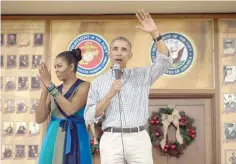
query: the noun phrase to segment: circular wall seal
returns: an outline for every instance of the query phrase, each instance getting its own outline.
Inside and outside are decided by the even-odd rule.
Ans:
[[[105,39],[99,35],[92,33],[86,33],[78,36],[71,42],[68,49],[71,50],[73,49],[80,48],[82,52],[82,58],[79,62],[77,69],[77,73],[82,76],[93,76],[99,73],[106,68],[107,65],[109,60],[109,54],[108,56],[109,51],[109,47]]]

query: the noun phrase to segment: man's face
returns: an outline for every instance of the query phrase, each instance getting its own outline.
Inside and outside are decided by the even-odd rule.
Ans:
[[[227,48],[231,48],[232,47],[232,43],[231,42],[227,42],[226,45]]]
[[[227,75],[231,75],[232,74],[232,70],[230,69],[227,70]]]
[[[131,48],[127,42],[122,40],[116,40],[116,42],[115,40],[111,46],[110,55],[109,53],[112,65],[116,63],[120,65],[122,67],[120,68],[125,68],[128,61],[132,56],[131,49]]]

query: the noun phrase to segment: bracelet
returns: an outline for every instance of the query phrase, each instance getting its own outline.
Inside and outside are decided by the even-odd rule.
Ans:
[[[51,83],[50,83],[47,89],[49,91],[47,92],[51,92],[54,88],[56,88],[55,84]]]
[[[54,98],[59,95],[59,92],[57,88],[56,87],[50,92],[49,92],[51,96],[55,97]]]
[[[155,43],[156,42],[157,42],[161,40],[162,39],[162,35],[159,34],[159,36],[157,38],[153,39]]]

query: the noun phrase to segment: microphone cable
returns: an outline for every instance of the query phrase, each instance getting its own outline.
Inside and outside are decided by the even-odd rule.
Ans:
[[[122,104],[122,100],[121,97],[120,92],[118,92],[119,106],[120,121],[120,125],[122,130],[121,131],[121,139],[122,143],[123,155],[124,164],[127,164],[127,161],[125,159],[125,154],[124,143],[123,134],[123,130],[122,132],[123,128],[122,117],[121,118],[122,112],[121,108]],[[124,114],[125,125],[126,125],[126,121],[125,116]]]

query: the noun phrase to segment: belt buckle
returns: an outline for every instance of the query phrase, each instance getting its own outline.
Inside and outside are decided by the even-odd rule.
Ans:
[[[130,134],[132,132],[131,128],[129,128]]]

